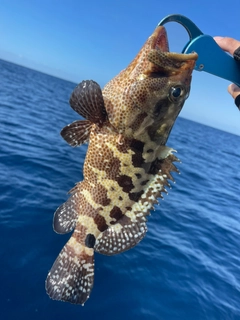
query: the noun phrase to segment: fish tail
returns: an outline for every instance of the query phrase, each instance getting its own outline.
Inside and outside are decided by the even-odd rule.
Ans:
[[[88,299],[92,289],[94,280],[94,253],[93,249],[81,244],[72,236],[60,253],[53,265],[46,279],[46,291],[51,298],[55,300],[60,300],[71,303],[84,305],[85,301]]]

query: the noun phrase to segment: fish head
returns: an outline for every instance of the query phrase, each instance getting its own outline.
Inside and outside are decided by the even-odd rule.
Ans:
[[[159,25],[148,39],[138,54],[128,67],[108,83],[103,90],[103,95],[109,120],[119,133],[127,137],[139,139],[140,136],[146,134],[153,140],[161,144],[165,144],[167,140],[173,125],[186,100],[189,96],[192,74],[198,55],[195,53],[185,54],[169,52],[168,40],[165,28]]]

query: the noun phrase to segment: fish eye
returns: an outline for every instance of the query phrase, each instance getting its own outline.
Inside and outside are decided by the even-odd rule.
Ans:
[[[171,87],[169,93],[169,99],[174,102],[177,102],[179,99],[180,98],[187,94],[186,93],[184,87],[180,86],[174,86],[176,87]]]

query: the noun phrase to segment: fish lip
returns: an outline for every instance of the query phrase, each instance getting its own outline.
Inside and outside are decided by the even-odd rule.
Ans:
[[[169,48],[167,34],[166,30],[164,26],[158,26],[155,30],[152,36],[153,36],[152,49],[157,49],[163,52],[169,52]]]
[[[179,62],[183,61],[183,62],[185,61],[192,60],[196,61],[198,58],[198,54],[195,52],[184,54],[186,53],[181,53],[169,52],[167,55],[170,59],[179,61]]]
[[[168,57],[174,60],[180,61],[193,60],[197,60],[198,56],[196,52],[188,53],[189,54],[181,53],[169,52],[169,47],[167,34],[166,30],[164,26],[158,26],[155,30],[153,34],[153,38],[152,49],[156,49],[162,51],[160,52],[165,52]]]

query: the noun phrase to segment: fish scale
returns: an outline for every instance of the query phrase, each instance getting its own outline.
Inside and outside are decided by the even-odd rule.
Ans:
[[[72,146],[78,146],[89,140],[89,144],[83,170],[84,180],[80,182],[71,190],[69,199],[57,209],[54,215],[54,230],[58,233],[66,233],[74,230],[73,234],[58,256],[49,273],[46,282],[46,290],[51,298],[77,304],[84,304],[89,297],[93,286],[94,276],[94,251],[107,255],[113,255],[127,250],[138,244],[146,234],[147,228],[147,217],[154,206],[166,191],[165,187],[170,185],[168,180],[173,180],[171,172],[178,171],[173,163],[178,160],[173,153],[175,150],[165,145],[174,123],[190,91],[191,74],[198,54],[179,54],[169,52],[167,38],[164,27],[158,27],[149,38],[136,57],[129,66],[107,84],[102,92],[100,87],[95,81],[87,80],[80,83],[74,90],[70,99],[70,106],[85,119],[76,121],[63,128],[60,135]]]

